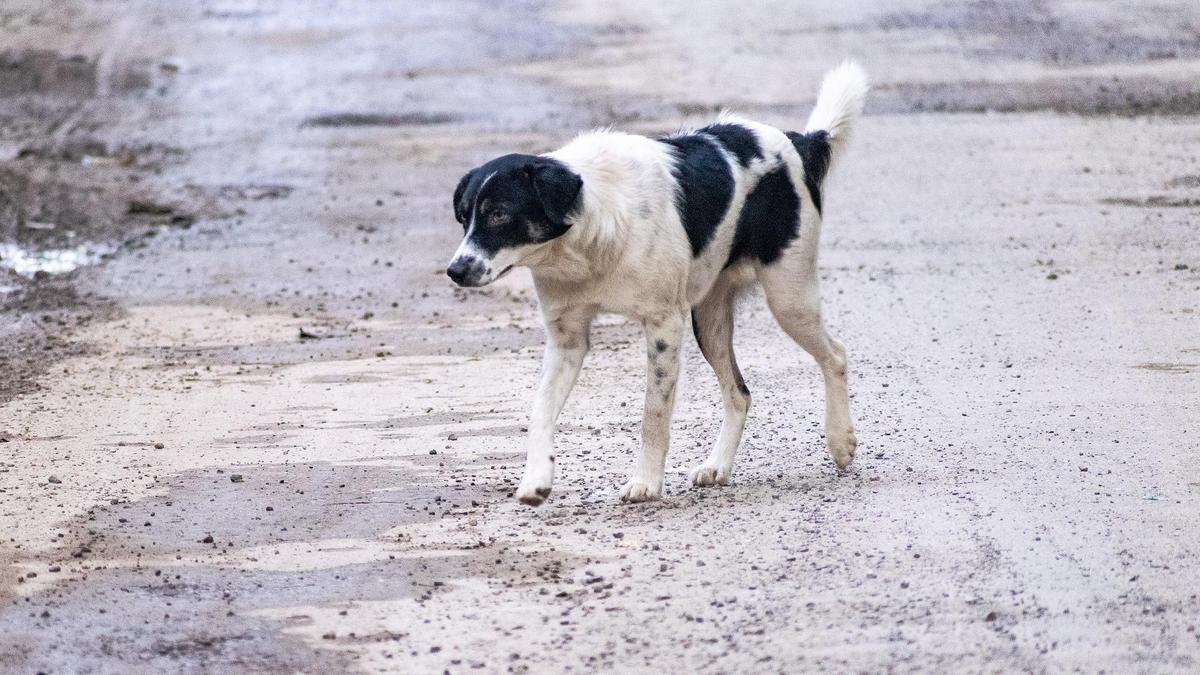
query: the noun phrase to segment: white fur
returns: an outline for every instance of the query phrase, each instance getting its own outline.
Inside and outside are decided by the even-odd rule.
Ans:
[[[869,88],[866,74],[856,62],[847,60],[827,73],[823,80],[817,102],[809,118],[805,131],[809,132],[823,130],[829,134],[832,148],[832,164],[836,164],[838,157],[848,141],[853,124],[862,111]]]
[[[665,143],[609,130],[584,134],[550,155],[583,177],[582,205],[566,234],[549,242],[509,252],[514,264],[530,266],[548,335],[544,366],[530,425],[527,466],[516,495],[524,503],[539,505],[551,491],[554,468],[553,438],[556,421],[573,386],[589,346],[588,328],[598,312],[618,313],[642,322],[646,332],[648,365],[641,452],[634,471],[620,492],[622,499],[633,502],[660,498],[682,347],[693,310],[707,357],[720,382],[726,412],[721,432],[707,460],[693,471],[690,478],[697,487],[728,483],[749,407],[732,350],[733,306],[738,293],[754,282],[762,284],[770,309],[784,330],[817,360],[825,379],[827,446],[838,467],[843,469],[853,458],[856,442],[848,405],[845,349],[826,333],[821,317],[816,257],[821,217],[803,186],[804,164],[788,137],[777,128],[724,114],[721,119],[744,125],[755,133],[764,157],[744,167],[728,156],[736,184],[733,201],[708,246],[694,259],[674,202],[673,157]],[[801,199],[800,233],[771,265],[746,260],[725,268],[742,203],[764,173],[785,165]],[[826,78],[806,131],[827,130],[834,156],[843,149],[866,92],[865,75],[849,62],[833,70]]]

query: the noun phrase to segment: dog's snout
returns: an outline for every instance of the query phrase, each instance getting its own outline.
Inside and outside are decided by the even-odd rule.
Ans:
[[[462,285],[469,284],[479,267],[479,261],[475,258],[471,256],[460,256],[453,259],[446,270],[447,275],[456,283]]]

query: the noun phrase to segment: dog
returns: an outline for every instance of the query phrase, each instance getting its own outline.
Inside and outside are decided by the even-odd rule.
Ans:
[[[660,499],[681,355],[689,317],[696,341],[719,381],[724,407],[723,427],[707,459],[690,473],[691,484],[701,487],[729,485],[751,398],[733,352],[734,306],[739,294],[757,284],[763,289],[770,311],[783,330],[815,359],[824,377],[826,443],[836,467],[844,470],[854,458],[857,441],[849,409],[846,349],[828,334],[823,322],[816,264],[825,178],[843,153],[868,91],[866,75],[856,63],[846,62],[827,73],[803,133],[785,131],[724,112],[709,126],[655,139],[607,130],[584,133],[560,149],[541,155],[507,154],[471,170],[459,182],[453,196],[454,213],[465,234],[447,269],[448,276],[461,287],[486,286],[519,265],[530,268],[547,334],[545,355],[529,427],[526,468],[515,495],[524,504],[539,506],[551,493],[555,464],[553,439],[556,421],[570,394],[590,345],[589,326],[597,313],[617,313],[643,323],[648,362],[640,457],[619,495],[626,502]]]

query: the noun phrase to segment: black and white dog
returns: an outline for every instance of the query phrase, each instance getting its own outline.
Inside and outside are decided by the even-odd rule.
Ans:
[[[632,476],[619,492],[623,501],[638,502],[660,498],[682,346],[690,314],[694,334],[721,387],[725,412],[720,434],[710,455],[689,474],[695,486],[728,485],[750,402],[750,394],[739,371],[732,347],[734,304],[739,292],[759,283],[771,311],[783,330],[816,359],[825,379],[827,447],[839,469],[851,464],[857,442],[849,410],[846,349],[828,334],[823,324],[816,264],[824,178],[843,150],[868,90],[864,72],[850,61],[827,73],[804,133],[788,132],[726,114],[702,129],[656,139],[604,130],[581,135],[558,151],[539,156],[510,154],[486,163],[464,175],[453,196],[455,215],[466,233],[446,273],[460,286],[483,286],[519,265],[530,267],[548,336],[542,374],[529,428],[527,468],[515,496],[525,504],[538,505],[550,494],[554,471],[553,430],[589,348],[589,326],[600,312],[619,313],[643,322],[647,339],[648,369],[640,458]]]

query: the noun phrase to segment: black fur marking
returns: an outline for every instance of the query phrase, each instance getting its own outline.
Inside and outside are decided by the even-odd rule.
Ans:
[[[482,251],[493,253],[503,248],[548,241],[564,234],[569,228],[568,217],[578,208],[581,197],[582,179],[561,162],[551,158],[531,155],[511,154],[490,161],[466,174],[459,183],[453,198],[456,218],[470,234],[473,243]]]
[[[679,189],[676,195],[676,206],[690,243],[694,257],[699,255],[712,238],[715,231],[727,212],[734,193],[734,179],[731,168],[714,139],[703,135],[692,134],[661,139],[659,141],[673,147],[677,158],[673,171]]]
[[[756,187],[747,196],[738,220],[727,266],[743,258],[755,258],[763,264],[769,264],[777,260],[783,250],[798,234],[800,202],[785,165],[762,176]]]
[[[739,390],[743,395],[748,396],[750,395],[750,391],[742,378],[740,371],[737,375],[737,385]]]
[[[668,344],[665,340],[659,339],[655,343],[655,347],[658,352],[664,352],[668,348]]]
[[[823,212],[821,186],[828,171],[831,159],[831,149],[828,133],[823,130],[803,134],[792,132],[785,132],[802,159],[805,173],[805,185],[819,214]]]
[[[456,188],[453,197],[453,205],[456,220],[463,225],[465,231],[468,220],[470,214],[471,204],[465,197],[468,186],[477,172],[477,170],[472,170],[463,176]]]
[[[753,131],[740,125],[724,123],[711,125],[698,130],[699,133],[709,134],[717,139],[726,150],[735,156],[743,167],[747,167],[753,159],[762,158],[763,154]]]

